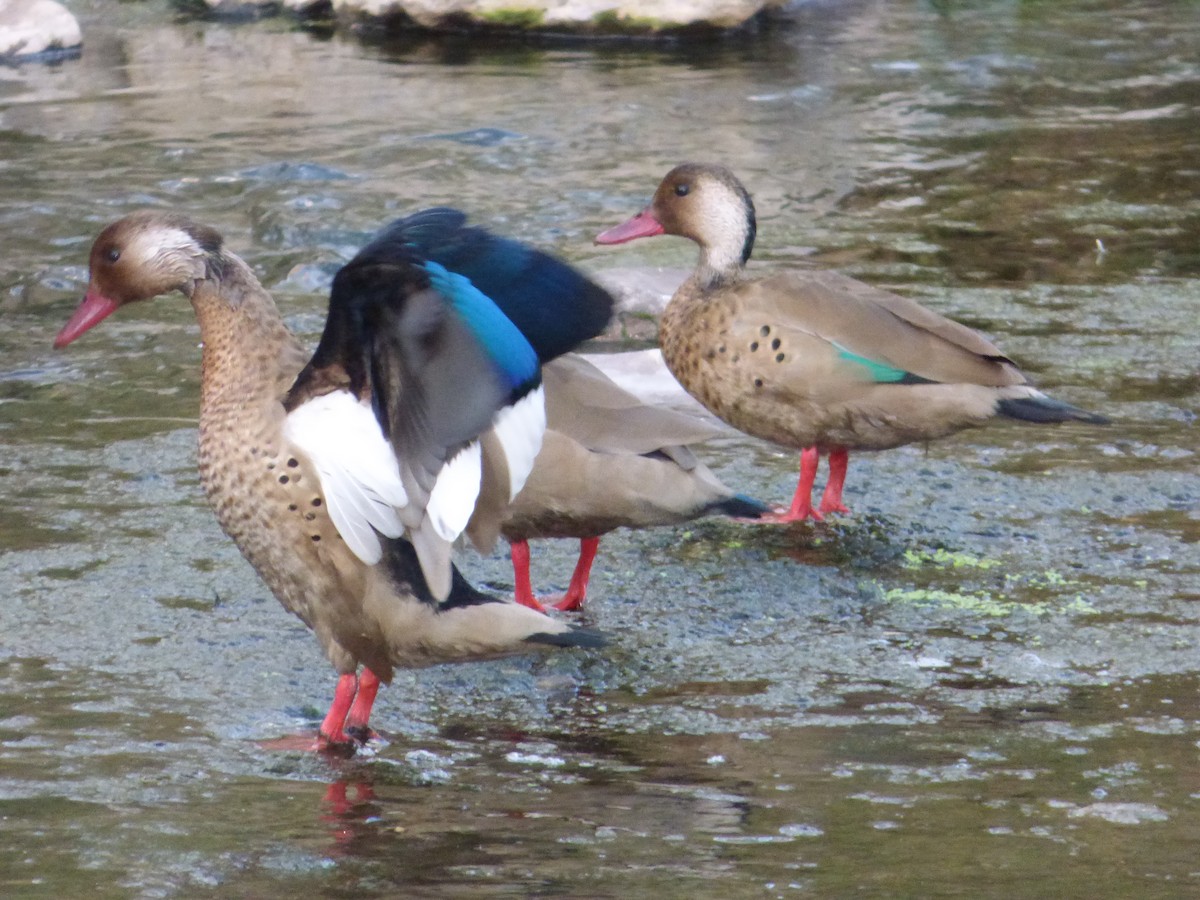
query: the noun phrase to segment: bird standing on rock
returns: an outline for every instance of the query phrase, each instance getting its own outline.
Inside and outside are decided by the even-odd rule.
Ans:
[[[87,296],[54,342],[61,349],[124,305],[178,290],[189,298],[199,321],[203,345],[199,453],[200,480],[221,525],[284,606],[311,627],[339,675],[335,697],[317,737],[321,748],[351,747],[369,733],[368,720],[379,685],[391,681],[394,668],[489,658],[546,647],[599,646],[600,635],[473,589],[450,562],[450,547],[471,517],[482,483],[497,483],[510,500],[519,491],[539,449],[545,422],[537,352],[489,297],[462,276],[384,230],[334,277],[326,327],[311,359],[284,324],[270,295],[216,231],[178,215],[150,210],[130,215],[106,227],[92,244]],[[611,298],[563,263],[525,247],[528,302],[558,308],[573,325],[558,327],[558,344],[565,350],[603,329],[611,310]],[[571,321],[571,306],[586,306],[586,313]]]
[[[732,172],[720,165],[686,163],[671,170],[659,185],[649,206],[627,221],[596,236],[599,244],[616,244],[660,234],[683,236],[698,244],[701,252],[694,273],[677,289],[660,320],[660,340],[667,367],[694,397],[721,419],[746,433],[802,452],[799,481],[790,509],[774,520],[792,522],[847,511],[841,497],[850,451],[884,449],[939,438],[1000,416],[1037,423],[1068,421],[1106,423],[1103,417],[1053,399],[1034,388],[1016,365],[980,334],[900,296],[832,272],[793,271],[754,277],[744,271],[756,238],[755,210],[749,194]],[[829,454],[830,476],[818,507],[811,506],[811,492],[821,453]]]

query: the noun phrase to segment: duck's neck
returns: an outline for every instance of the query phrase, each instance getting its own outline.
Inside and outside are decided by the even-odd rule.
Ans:
[[[194,283],[188,293],[199,322],[203,344],[202,365],[202,418],[222,409],[255,407],[258,401],[278,401],[290,378],[294,378],[303,362],[299,343],[285,325],[272,298],[260,284],[246,264],[237,256],[223,255],[220,266],[210,271],[209,276]]]
[[[700,258],[692,279],[702,291],[739,279],[752,251],[756,234],[756,219],[747,195],[744,202],[720,204],[707,210],[695,239],[700,247]],[[714,238],[706,241],[703,236]]]
[[[743,270],[743,262],[740,246],[736,249],[729,245],[719,245],[714,247],[702,246],[698,263],[691,280],[699,290],[706,291],[737,280],[741,277]]]

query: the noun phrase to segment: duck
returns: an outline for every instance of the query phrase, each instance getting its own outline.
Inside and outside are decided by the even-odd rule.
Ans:
[[[660,319],[659,339],[666,364],[685,389],[721,420],[748,434],[801,452],[798,485],[788,510],[769,519],[785,523],[849,512],[842,498],[850,451],[876,451],[936,439],[1000,418],[1043,424],[1072,421],[1104,425],[1108,418],[1052,398],[1033,387],[1017,365],[981,334],[905,298],[832,271],[789,270],[759,275],[746,272],[758,229],[750,192],[726,166],[691,161],[669,170],[647,206],[628,220],[597,235],[596,243],[610,245],[663,234],[687,238],[699,246],[698,265],[672,296]],[[819,504],[813,507],[811,495],[821,455],[828,455],[829,476]]]
[[[478,513],[466,530],[476,547],[488,547],[494,536],[484,530],[497,528],[510,545],[516,601],[537,610],[545,608],[532,591],[529,540],[552,538],[579,540],[580,554],[565,593],[550,605],[559,611],[574,611],[583,607],[601,536],[619,528],[639,529],[677,524],[713,514],[751,521],[769,512],[767,505],[729,489],[696,455],[692,446],[728,433],[724,427],[693,415],[646,403],[613,382],[601,369],[580,354],[568,353],[542,366],[547,426],[542,445],[522,489],[498,519]]]
[[[390,682],[396,668],[485,659],[554,648],[603,646],[605,636],[474,588],[454,565],[449,551],[469,520],[483,482],[501,480],[509,499],[518,493],[540,448],[546,421],[538,353],[490,298],[463,276],[424,256],[387,226],[334,276],[324,331],[311,355],[286,326],[272,297],[217,230],[170,211],[137,211],[103,228],[91,247],[86,296],[53,342],[61,350],[126,305],[177,292],[191,300],[202,339],[198,462],[201,485],[220,525],[284,607],[311,628],[338,676],[332,703],[318,730],[316,749],[350,752],[373,735],[368,722],[379,687]],[[560,260],[525,246],[508,274],[530,303],[561,309],[554,340],[565,349],[603,327],[612,299]],[[587,314],[572,319],[572,305],[591,305]]]

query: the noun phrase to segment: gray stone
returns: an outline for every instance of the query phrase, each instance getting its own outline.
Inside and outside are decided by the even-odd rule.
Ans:
[[[67,50],[80,47],[82,43],[81,31],[77,20],[65,7],[53,0],[0,0],[0,58],[16,58],[41,54],[58,50]]]
[[[470,24],[482,27],[505,28],[534,31],[566,31],[588,33],[653,33],[690,26],[706,26],[718,29],[731,29],[743,25],[764,9],[780,5],[779,0],[601,0],[332,0],[333,11],[340,18],[370,19],[407,21],[417,26],[436,30]],[[311,5],[312,0],[284,0],[285,5],[293,8]]]

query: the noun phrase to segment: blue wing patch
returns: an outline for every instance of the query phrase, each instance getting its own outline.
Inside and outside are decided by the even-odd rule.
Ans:
[[[875,383],[897,383],[901,384],[932,383],[927,379],[914,375],[910,372],[881,363],[856,354],[835,343],[839,358],[855,364],[864,368]]]
[[[376,240],[413,247],[422,257],[470,279],[517,327],[533,347],[543,363],[574,348],[579,344],[603,331],[613,313],[614,301],[610,294],[570,266],[548,254],[511,239],[500,237],[480,228],[466,225],[466,215],[456,210],[442,207],[427,209],[389,224]]]
[[[437,262],[427,261],[422,264],[429,276],[432,287],[449,300],[452,306],[487,352],[489,356],[507,379],[511,389],[516,389],[536,378],[539,370],[538,355],[522,333],[494,302],[462,275],[451,272]]]

